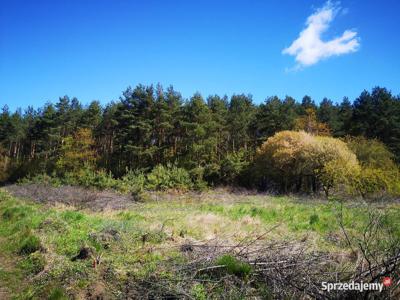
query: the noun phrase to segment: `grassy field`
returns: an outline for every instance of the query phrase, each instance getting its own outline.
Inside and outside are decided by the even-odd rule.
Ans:
[[[389,224],[394,233],[400,237],[400,207],[398,203],[384,204],[368,204],[361,202],[350,202],[342,204],[338,201],[262,195],[235,194],[222,191],[212,191],[199,194],[171,195],[151,195],[147,201],[130,204],[127,208],[97,210],[93,207],[81,208],[60,203],[41,202],[16,198],[2,188],[0,192],[0,298],[32,299],[65,299],[69,298],[84,299],[99,299],[137,298],[147,284],[157,281],[166,285],[166,290],[173,291],[183,287],[173,283],[180,280],[181,273],[177,272],[181,266],[187,265],[198,257],[204,257],[204,253],[193,251],[193,246],[213,243],[220,245],[237,245],[246,240],[256,240],[260,243],[287,242],[304,242],[308,252],[324,252],[336,257],[345,257],[351,264],[352,252],[344,237],[338,221],[341,213],[344,227],[352,239],[360,238],[369,221],[372,206],[376,214],[384,213],[383,223]],[[194,280],[179,293],[185,298],[200,299],[217,298],[242,299],[247,298],[242,289],[234,287],[228,291],[218,288],[212,280],[204,280],[204,276],[198,280]],[[233,259],[232,273],[229,267],[224,271],[246,282],[247,267],[234,259],[231,251],[225,250],[210,256],[211,264],[230,266],[229,260]],[[271,297],[267,287],[252,285],[252,290],[259,294],[260,299]]]

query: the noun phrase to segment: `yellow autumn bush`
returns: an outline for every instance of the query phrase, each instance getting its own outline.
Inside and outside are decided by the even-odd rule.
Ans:
[[[308,191],[311,189],[315,192],[321,187],[328,196],[330,189],[342,185],[351,187],[353,182],[360,172],[360,167],[355,154],[347,147],[346,143],[338,139],[326,136],[315,136],[303,131],[282,131],[267,140],[257,151],[257,161],[259,170],[265,170],[265,175],[270,177],[279,182],[281,187],[284,191],[292,190],[297,191],[303,190]]]
[[[367,139],[364,137],[346,137],[344,140],[352,151],[355,153],[360,163],[362,169],[357,178],[355,187],[364,198],[379,197],[386,195],[392,195],[396,196],[400,195],[400,171],[394,160],[394,156],[384,144],[376,139]]]

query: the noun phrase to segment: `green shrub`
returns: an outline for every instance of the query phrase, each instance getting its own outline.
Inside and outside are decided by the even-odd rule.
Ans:
[[[147,176],[147,178],[146,187],[150,189],[157,190],[165,190],[169,188],[171,184],[170,179],[169,172],[168,174],[168,169],[162,165],[157,165]]]
[[[80,183],[78,179],[79,177],[78,175],[72,172],[67,172],[63,174],[62,180],[63,184],[75,186],[76,185],[80,185]]]
[[[391,169],[395,167],[394,156],[386,146],[381,142],[376,139],[367,139],[361,136],[355,137],[347,136],[344,140],[350,149],[356,154],[357,158],[362,166],[367,166],[375,168],[384,169]]]
[[[363,137],[346,137],[345,140],[349,148],[353,150],[361,164],[362,169],[354,185],[356,190],[365,198],[381,197],[385,195],[400,195],[400,171],[394,160],[394,156],[386,146],[381,142],[375,139],[369,140]]]
[[[205,169],[204,167],[195,167],[189,171],[190,177],[193,183],[193,188],[197,190],[203,190],[207,188],[207,183],[204,179],[204,175]]]
[[[169,164],[166,165],[168,166],[158,165],[147,175],[146,179],[146,188],[153,190],[166,190],[170,189],[187,190],[192,187],[192,182],[189,173],[185,169],[176,167],[176,166]]]
[[[382,196],[386,194],[395,195],[400,195],[399,176],[399,172],[394,170],[386,170],[378,168],[368,167],[364,167],[359,175],[358,180],[356,183],[356,188],[364,198],[374,197],[378,197]]]
[[[108,173],[103,170],[97,171],[93,170],[90,168],[84,168],[84,169],[80,171],[77,175],[77,180],[78,184],[87,187],[94,187],[100,189],[109,189],[113,188],[118,185],[116,181],[113,177],[111,173]]]
[[[174,189],[182,191],[188,190],[192,188],[203,189],[208,185],[200,177],[193,183],[191,176],[188,171],[171,164],[165,165],[157,165],[151,172],[146,175],[141,170],[128,170],[126,174],[120,179],[115,179],[110,172],[102,170],[94,170],[91,166],[86,166],[76,172],[65,172],[62,178],[51,177],[45,174],[38,175],[32,178],[28,177],[20,181],[22,183],[43,183],[58,186],[62,184],[73,185],[77,185],[89,188],[91,187],[99,189],[113,189],[125,193],[130,193],[136,198],[142,198],[143,189],[158,190],[163,190]],[[197,178],[199,176],[193,176]]]
[[[239,261],[239,260],[231,255],[226,254],[222,256],[216,261],[217,265],[221,265],[225,266],[226,270],[229,274],[232,274],[238,277],[244,277],[248,276],[251,272],[252,270],[251,266],[247,263]]]
[[[45,173],[40,173],[42,174],[37,174],[33,176],[31,176],[25,177],[19,180],[18,181],[19,184],[33,184],[31,183],[38,184],[44,184],[54,186],[59,186],[63,183],[60,178],[53,176],[49,176],[49,175]]]
[[[122,192],[126,193],[130,193],[134,196],[140,196],[142,193],[144,189],[146,181],[146,176],[141,171],[137,170],[128,170],[128,171],[119,181],[118,179],[118,184],[117,189]]]
[[[224,182],[227,183],[231,184],[235,182],[242,173],[247,167],[249,163],[247,159],[246,160],[245,152],[243,151],[240,151],[232,153],[227,154],[227,155],[222,162],[221,167],[221,176]]]
[[[41,246],[40,239],[36,236],[31,233],[26,233],[21,240],[19,248],[19,254],[23,255],[27,255],[35,252],[40,250],[41,248]]]
[[[168,167],[170,171],[170,179],[172,184],[172,188],[176,188],[180,190],[186,190],[191,188],[192,186],[192,182],[189,174],[185,169],[176,167],[177,166],[172,166],[174,167]]]

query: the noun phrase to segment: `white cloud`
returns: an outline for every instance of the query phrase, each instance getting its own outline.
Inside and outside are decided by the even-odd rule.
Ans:
[[[328,30],[332,21],[341,9],[336,3],[336,5],[328,1],[325,5],[307,18],[306,24],[306,28],[300,32],[299,37],[287,48],[282,51],[283,54],[288,54],[294,56],[297,63],[296,69],[308,66],[315,64],[321,60],[332,56],[345,54],[357,51],[359,47],[359,39],[357,36],[357,32],[353,30],[345,30],[341,36],[327,41],[321,40],[321,35]]]

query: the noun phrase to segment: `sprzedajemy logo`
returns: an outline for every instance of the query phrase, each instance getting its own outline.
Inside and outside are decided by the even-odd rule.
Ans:
[[[388,287],[392,284],[392,279],[389,277],[384,277],[381,283],[377,283],[357,282],[340,282],[334,283],[326,282],[322,282],[322,290],[330,292],[331,291],[357,291],[361,292],[369,290],[372,291],[377,291],[381,292],[382,291],[384,287]]]

